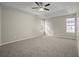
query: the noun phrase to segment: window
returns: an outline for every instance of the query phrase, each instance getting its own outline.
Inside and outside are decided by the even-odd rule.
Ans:
[[[66,20],[66,32],[69,32],[74,33],[75,31],[75,18],[69,18],[67,19]]]

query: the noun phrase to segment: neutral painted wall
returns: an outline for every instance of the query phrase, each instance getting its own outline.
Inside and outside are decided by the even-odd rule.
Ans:
[[[41,35],[40,28],[41,24],[40,26],[41,23],[40,18],[39,18],[36,16],[29,14],[30,13],[20,11],[12,8],[6,7],[3,6],[2,9],[2,28],[1,26],[2,32],[2,44],[7,43],[5,42],[10,42],[18,40],[25,39],[32,37],[35,37]]]
[[[78,53],[79,56],[79,12],[77,12],[76,17],[77,21],[76,22],[76,27],[77,25],[76,30],[77,28],[76,32],[76,37],[77,41]]]
[[[68,18],[75,17],[75,14],[71,14],[73,15],[68,15],[56,17],[52,17],[52,18],[46,20],[47,25],[48,23],[49,31],[48,30],[49,34],[54,36],[67,38],[71,38],[75,39],[75,33],[67,33],[66,30],[66,19]]]
[[[1,5],[0,7],[0,45],[1,43]]]

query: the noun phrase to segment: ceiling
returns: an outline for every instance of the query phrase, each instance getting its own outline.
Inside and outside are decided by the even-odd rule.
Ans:
[[[37,10],[33,9],[32,8],[32,7],[37,6],[34,2],[0,2],[0,4],[4,5],[9,6],[12,8],[15,8],[25,12],[28,12],[43,18],[47,18],[59,16],[66,15],[74,13],[78,10],[79,2],[43,2],[44,4],[49,3],[52,5],[48,6],[48,9],[50,9],[50,11],[45,11],[41,12]]]

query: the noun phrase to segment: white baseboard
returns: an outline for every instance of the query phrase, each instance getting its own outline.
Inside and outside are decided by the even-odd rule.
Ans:
[[[56,37],[62,38],[71,39],[75,39],[75,38],[63,36],[53,36]]]
[[[38,34],[40,35],[36,35],[29,37],[28,37],[21,39],[8,42],[2,43],[0,45],[1,46],[11,43],[14,43],[15,42],[24,40],[34,38],[44,35],[42,34]]]

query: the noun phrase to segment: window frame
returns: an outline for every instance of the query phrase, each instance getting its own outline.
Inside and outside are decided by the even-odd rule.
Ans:
[[[74,16],[73,18],[67,18],[66,21],[66,25],[65,23],[66,27],[66,30],[64,30],[68,33],[75,33],[76,31],[75,32],[76,28],[75,30],[76,26],[76,23],[75,25],[76,20]],[[70,29],[71,30],[68,30],[68,26]],[[73,19],[75,20],[70,20]]]

